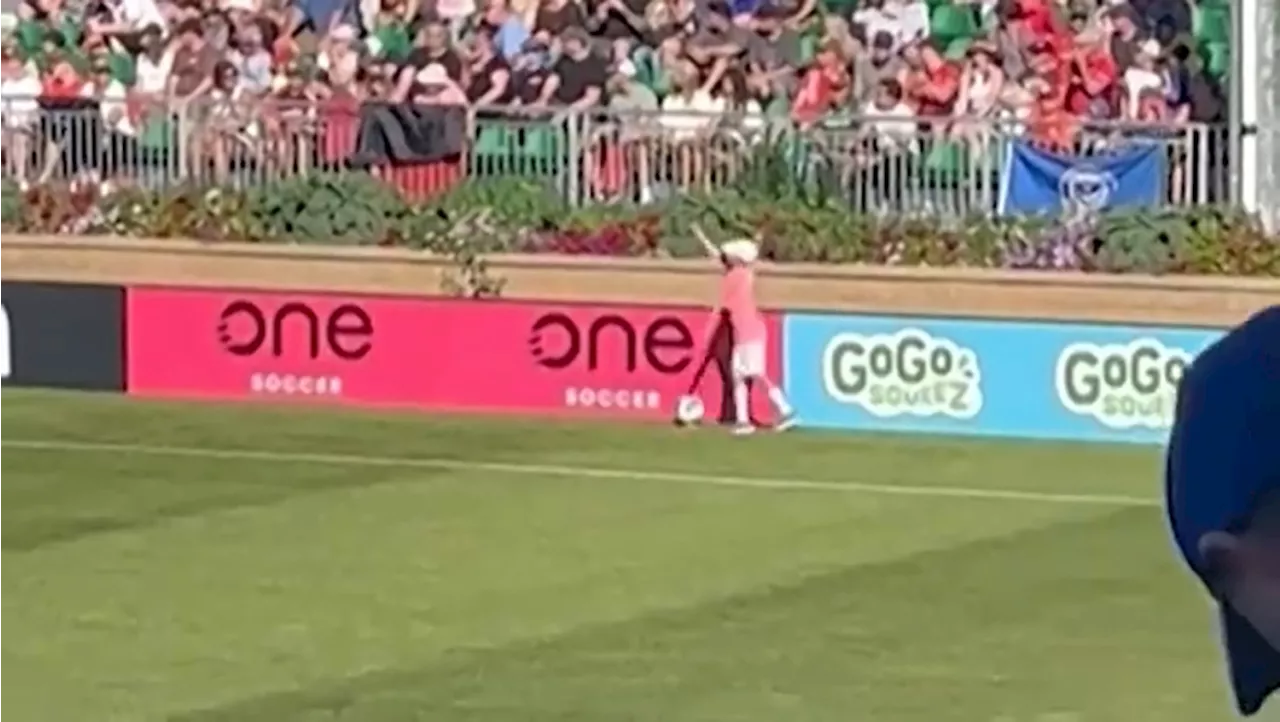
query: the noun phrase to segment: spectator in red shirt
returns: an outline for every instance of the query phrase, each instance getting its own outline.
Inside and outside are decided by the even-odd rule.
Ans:
[[[1119,77],[1119,69],[1107,46],[1107,37],[1098,31],[1090,30],[1077,36],[1075,49],[1071,52],[1068,66],[1069,76],[1066,98],[1066,107],[1069,112],[1088,119],[1102,120],[1115,117],[1116,103],[1115,94]]]
[[[1048,2],[1044,0],[1012,0],[1012,7],[1007,20],[1011,32],[1024,46],[1038,40],[1052,40],[1062,35],[1064,31]]]
[[[1073,153],[1076,138],[1079,128],[1079,120],[1066,109],[1063,95],[1052,87],[1050,82],[1042,77],[1035,77],[1027,82],[1027,88],[1034,98],[1027,126],[1027,133],[1032,143],[1047,150],[1062,153]]]
[[[1055,20],[1048,3],[1043,0],[1018,0],[1016,4],[1015,17],[1022,22],[1026,29],[1038,36],[1055,35]]]
[[[818,53],[814,63],[805,73],[792,107],[792,118],[801,125],[811,125],[819,121],[828,111],[833,110],[842,98],[847,99],[847,93],[850,88],[851,80],[839,44],[835,42],[829,42]]]
[[[1068,54],[1057,43],[1050,39],[1036,39],[1028,47],[1027,67],[1033,76],[1045,81],[1048,88],[1047,95],[1055,98],[1059,104],[1065,105],[1065,97],[1070,83],[1071,71]]]
[[[73,66],[68,61],[58,61],[43,78],[41,95],[42,99],[57,100],[69,100],[79,98],[85,85]]]
[[[962,72],[959,67],[943,58],[933,46],[927,43],[916,43],[903,48],[903,55],[908,67],[903,83],[908,102],[914,106],[918,115],[925,117],[946,117],[952,114],[959,92]]]

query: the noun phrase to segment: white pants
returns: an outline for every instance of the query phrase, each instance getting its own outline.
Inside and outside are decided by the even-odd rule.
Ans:
[[[731,363],[732,373],[735,380],[744,380],[764,376],[766,372],[765,343],[764,340],[737,344],[732,351]]]

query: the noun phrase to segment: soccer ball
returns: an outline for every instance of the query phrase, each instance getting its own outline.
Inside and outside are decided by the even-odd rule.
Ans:
[[[701,421],[705,413],[705,408],[703,402],[699,397],[691,395],[684,395],[679,398],[676,408],[676,422],[681,425],[693,425]]]

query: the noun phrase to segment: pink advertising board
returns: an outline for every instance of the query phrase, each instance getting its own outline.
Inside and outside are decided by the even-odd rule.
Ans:
[[[409,406],[427,409],[670,419],[677,396],[686,392],[704,360],[708,361],[697,390],[713,419],[728,401],[728,340],[721,336],[706,344],[711,319],[707,309],[556,304],[131,287],[127,296],[128,391],[136,395],[221,399],[291,400],[365,406]],[[769,365],[777,379],[781,362],[779,319],[770,314]],[[764,394],[757,390],[752,409],[767,420]]]

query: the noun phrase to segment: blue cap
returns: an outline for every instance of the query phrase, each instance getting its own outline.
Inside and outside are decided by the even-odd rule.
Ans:
[[[1207,583],[1208,568],[1199,550],[1199,541],[1207,532],[1232,530],[1246,521],[1262,496],[1280,488],[1280,305],[1261,311],[1202,352],[1188,368],[1180,384],[1176,414],[1167,451],[1166,489],[1169,520],[1178,548],[1194,572]],[[1269,694],[1280,687],[1280,654],[1248,622],[1220,598],[1224,643],[1231,680],[1240,712],[1248,716],[1259,710]]]

